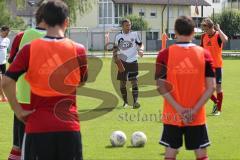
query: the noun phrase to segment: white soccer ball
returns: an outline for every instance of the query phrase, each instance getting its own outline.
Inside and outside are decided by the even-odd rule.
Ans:
[[[132,139],[131,140],[132,146],[137,147],[144,147],[144,145],[145,145],[147,141],[147,137],[146,136],[143,132],[139,131],[135,132],[132,134]]]
[[[111,134],[110,139],[110,141],[113,147],[120,147],[124,146],[124,145],[126,142],[127,138],[124,132],[120,131],[115,131]]]

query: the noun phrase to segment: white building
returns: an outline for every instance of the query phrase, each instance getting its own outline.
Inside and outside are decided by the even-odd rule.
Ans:
[[[223,10],[230,9],[236,9],[240,10],[240,0],[222,0],[222,8]]]
[[[198,7],[199,13],[199,14],[198,16],[195,12],[196,9],[195,8],[197,7],[193,6],[191,8],[191,13],[192,17],[210,17],[214,14],[212,13],[221,13],[223,6],[223,1],[226,1],[224,0],[206,0],[210,5],[211,3],[211,6],[203,7],[203,14],[202,13],[202,8],[200,7]],[[196,0],[196,4],[198,1],[199,0]]]

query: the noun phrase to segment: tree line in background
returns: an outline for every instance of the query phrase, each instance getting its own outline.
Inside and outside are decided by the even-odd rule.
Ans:
[[[231,39],[240,38],[240,11],[238,10],[226,10],[228,11],[223,11],[222,13],[214,15],[214,17],[212,17],[214,20],[214,22],[220,24],[221,28]]]
[[[233,38],[240,37],[240,11],[238,10],[227,10],[219,14],[215,14],[213,18],[215,23],[219,23],[221,27],[221,28],[229,37],[233,39]],[[27,27],[22,18],[14,16],[10,13],[6,2],[10,0],[0,0],[0,26],[4,25],[8,25],[12,28],[19,29],[24,29]],[[69,6],[71,23],[73,24],[76,22],[77,16],[78,15],[82,15],[87,12],[91,10],[94,3],[97,3],[97,0],[63,0]],[[135,30],[148,30],[149,26],[146,20],[142,19],[140,16],[136,15],[130,15],[124,18],[129,18],[132,22],[132,29]],[[18,7],[22,7],[26,6],[27,0],[14,0]],[[40,3],[45,0],[34,0]]]
[[[22,18],[18,17],[13,17],[6,6],[7,6],[6,1],[7,0],[0,0],[0,26],[5,25],[7,25],[11,27],[12,28],[19,28],[23,29],[27,27],[26,26]]]
[[[7,1],[10,1],[8,0],[0,0],[0,26],[5,25],[7,25],[15,29],[24,29],[27,27],[22,18],[21,18],[17,16],[13,16],[12,13],[9,12],[8,5]],[[90,11],[94,3],[97,3],[97,0],[61,0],[64,1],[69,7],[71,23],[74,24],[76,21],[77,15],[81,15],[80,16],[89,11]],[[23,8],[28,4],[26,4],[28,0],[13,0],[17,5],[18,8]],[[45,0],[34,0],[37,2],[36,5],[36,6]]]
[[[238,10],[226,10],[221,13],[217,14],[215,14],[212,18],[216,24],[220,24],[222,30],[227,34],[230,39],[236,39],[236,38],[240,39],[240,11]],[[130,19],[132,23],[132,29],[137,31],[144,30],[144,31],[149,30],[149,26],[146,20],[142,19],[140,16],[136,15],[130,15],[126,17],[124,17]],[[195,37],[196,39],[200,39],[201,35],[199,32]]]
[[[86,13],[91,10],[94,3],[97,3],[97,0],[62,0],[69,6],[71,23],[74,24],[75,24],[77,17],[77,15],[80,16]],[[19,29],[24,29],[27,27],[22,18],[21,18],[17,16],[12,16],[7,7],[7,0],[0,0],[0,26],[4,25],[8,25],[12,28]],[[124,17],[130,19],[133,25],[132,28],[134,30],[149,30],[147,21],[136,15],[130,15],[126,17]],[[26,6],[27,0],[14,0],[17,5],[18,8],[23,8]],[[34,0],[39,3],[35,4],[37,5],[41,4],[41,3],[45,0]]]

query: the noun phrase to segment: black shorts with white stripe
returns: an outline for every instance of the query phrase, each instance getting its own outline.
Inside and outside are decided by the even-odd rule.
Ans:
[[[123,72],[118,72],[117,79],[117,80],[124,81],[130,81],[137,80],[138,74],[139,74],[138,69],[138,62],[136,61],[130,62],[126,62],[121,60],[122,63],[125,69],[125,71]]]
[[[185,145],[185,146],[187,150],[194,150],[208,147],[209,145],[210,147],[210,142],[208,136],[207,129],[206,125],[192,126],[181,127],[172,125],[166,125],[165,123],[163,130],[162,137],[159,143],[164,146],[173,148],[174,149],[179,149],[183,144],[183,137],[184,135]]]
[[[81,136],[80,132],[48,132],[46,133],[39,133],[25,134],[22,149],[22,156],[23,160],[83,160],[82,151],[82,145]]]
[[[24,123],[17,118],[15,114],[14,116],[14,120],[13,129],[13,145],[19,147],[21,149],[22,147],[23,139],[25,131],[25,127]]]

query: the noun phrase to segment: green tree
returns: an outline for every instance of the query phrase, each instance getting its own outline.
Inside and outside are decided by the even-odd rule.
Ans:
[[[99,1],[97,0],[61,0],[64,1],[68,6],[70,11],[70,15],[71,23],[75,23],[77,18],[77,15],[81,16],[91,10],[93,5],[97,3]],[[26,6],[27,0],[15,0],[17,4],[19,7],[23,7]],[[45,0],[34,0],[39,2],[37,3],[39,4],[43,2],[43,1],[47,1]]]
[[[237,36],[235,35],[240,34],[240,24],[239,26],[240,18],[240,11],[234,10],[226,10],[228,11],[224,11],[220,14],[218,14],[214,15],[214,22],[220,24],[221,29],[230,37]],[[213,16],[212,17],[213,19]]]
[[[148,24],[146,20],[145,20],[139,16],[135,15],[131,15],[124,17],[128,19],[131,21],[132,25],[132,30],[137,31],[144,30],[148,30],[149,28],[148,29]]]
[[[7,25],[11,27],[11,28],[15,28],[22,29],[26,28],[26,26],[23,20],[21,20],[23,19],[19,17],[15,17],[13,18],[9,12],[6,7],[6,3],[5,2],[7,1],[1,0],[0,1],[0,26],[5,25]]]
[[[62,0],[69,6],[71,23],[73,24],[76,22],[77,16],[77,15],[81,16],[91,10],[93,5],[98,2],[96,1],[98,0]],[[22,29],[26,28],[26,25],[25,25],[23,20],[19,17],[13,17],[9,12],[6,7],[9,0],[0,0],[0,26],[4,25],[8,25],[12,28],[15,28]],[[18,8],[24,8],[24,7],[29,4],[25,4],[29,1],[27,0],[11,0],[13,1],[17,4]],[[45,0],[34,0],[39,4]]]

